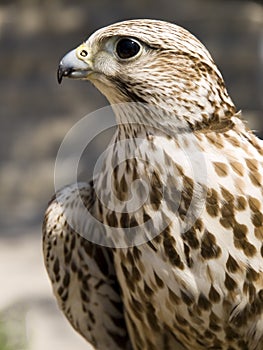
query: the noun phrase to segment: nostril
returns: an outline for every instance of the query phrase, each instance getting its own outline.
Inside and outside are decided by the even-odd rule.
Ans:
[[[87,50],[83,50],[80,52],[80,56],[85,57],[89,56],[88,55],[88,54]]]

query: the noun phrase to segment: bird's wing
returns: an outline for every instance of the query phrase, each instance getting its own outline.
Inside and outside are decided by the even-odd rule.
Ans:
[[[87,209],[91,209],[94,205],[94,192],[92,184],[81,184],[68,186],[58,192],[48,206],[43,225],[43,249],[46,268],[52,284],[53,290],[59,305],[69,321],[78,332],[97,349],[101,350],[122,349],[131,349],[130,342],[127,331],[124,316],[123,306],[118,283],[115,272],[111,248],[104,247],[93,243],[87,240],[74,230],[68,222],[66,213],[72,213],[72,220],[77,222],[79,213],[77,206],[77,199],[79,195],[83,198]],[[93,226],[86,222],[87,230],[94,230]]]

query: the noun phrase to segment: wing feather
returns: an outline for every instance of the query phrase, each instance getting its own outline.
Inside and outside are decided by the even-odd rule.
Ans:
[[[103,350],[132,349],[126,327],[124,313],[119,284],[116,277],[111,249],[90,242],[72,228],[66,215],[72,215],[71,220],[78,223],[80,212],[76,210],[77,196],[82,196],[88,210],[94,205],[94,193],[92,185],[84,183],[65,187],[52,199],[47,209],[43,226],[43,248],[45,264],[59,306],[73,327],[89,342],[97,349]],[[86,222],[85,227],[91,230],[95,228]]]

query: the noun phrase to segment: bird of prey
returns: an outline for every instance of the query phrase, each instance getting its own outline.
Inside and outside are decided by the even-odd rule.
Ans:
[[[174,349],[197,350],[263,350],[263,231],[262,208],[263,144],[245,124],[227,92],[222,76],[205,47],[190,33],[179,26],[159,20],[138,19],[116,23],[96,31],[86,42],[64,56],[59,65],[58,72],[59,83],[65,77],[90,81],[105,95],[112,106],[117,120],[117,128],[101,169],[90,182],[69,185],[58,191],[48,206],[43,226],[43,247],[45,264],[59,305],[73,327],[97,350],[123,349],[146,350]],[[88,237],[100,237],[102,244]],[[141,205],[130,205],[133,200]]]

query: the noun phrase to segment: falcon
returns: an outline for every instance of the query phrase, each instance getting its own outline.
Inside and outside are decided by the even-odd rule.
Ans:
[[[85,42],[64,56],[58,67],[58,82],[65,77],[91,81],[109,101],[116,116],[117,128],[98,173],[87,183],[78,183],[67,186],[58,191],[48,206],[43,226],[43,247],[45,264],[58,304],[71,324],[95,349],[104,350],[118,349],[151,350],[169,349],[192,350],[263,350],[263,235],[262,204],[263,144],[245,124],[227,92],[222,76],[205,47],[188,31],[176,25],[158,20],[139,19],[120,22],[98,30]]]

